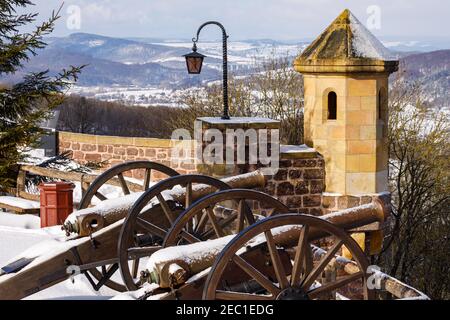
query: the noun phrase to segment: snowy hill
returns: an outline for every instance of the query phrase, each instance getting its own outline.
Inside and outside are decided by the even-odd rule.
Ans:
[[[74,33],[67,37],[61,38],[50,38],[48,49],[69,51],[69,52],[86,54],[94,58],[119,62],[125,64],[144,64],[149,63],[166,56],[180,56],[186,52],[178,48],[171,48],[166,46],[146,43],[123,39],[83,33]]]
[[[41,52],[36,56],[31,58],[25,69],[26,72],[32,71],[40,71],[49,69],[50,73],[54,74],[71,65],[77,66],[86,65],[79,78],[78,85],[87,87],[93,86],[132,85],[142,86],[149,85],[163,85],[177,82],[185,76],[180,70],[173,70],[156,63],[147,63],[139,65],[135,64],[126,64],[109,60],[94,57],[86,53],[67,49],[48,48]],[[20,72],[7,79],[10,81],[16,81],[22,77],[24,73]]]
[[[16,82],[28,71],[41,71],[50,68],[50,73],[55,73],[71,65],[86,65],[75,88],[72,92],[105,100],[116,100],[124,93],[131,93],[123,100],[128,103],[146,105],[156,101],[169,105],[173,102],[170,95],[154,97],[155,92],[177,91],[198,86],[205,83],[221,79],[222,57],[222,41],[201,41],[198,45],[198,51],[206,55],[202,75],[188,75],[182,55],[191,51],[192,42],[188,40],[180,40],[136,38],[123,39],[83,33],[76,33],[66,37],[47,37],[48,47],[41,51],[27,63],[23,72],[0,80],[4,82]],[[292,59],[305,49],[309,44],[308,40],[283,42],[269,39],[230,41],[228,45],[229,70],[235,75],[244,76],[254,71],[255,61],[260,62],[269,57],[280,56]],[[416,54],[407,60],[414,61],[408,65],[411,70],[410,77],[423,78],[432,86],[439,86],[439,82],[443,79],[448,83],[448,59],[442,59],[450,50],[426,53],[416,52],[434,47],[418,41],[408,40],[395,41],[391,39],[383,43],[401,59]],[[146,98],[137,102],[135,91]],[[406,49],[410,51],[397,52]]]
[[[407,72],[405,77],[410,80],[417,80],[422,83],[427,93],[431,94],[435,104],[441,107],[450,107],[450,95],[449,91],[450,85],[450,50],[441,50],[439,51],[410,55],[401,60]]]

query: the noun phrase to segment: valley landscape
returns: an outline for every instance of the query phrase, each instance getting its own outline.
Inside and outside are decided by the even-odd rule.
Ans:
[[[188,75],[182,55],[191,51],[192,43],[188,40],[182,40],[135,38],[124,39],[84,33],[75,33],[65,37],[51,37],[47,39],[48,46],[30,60],[22,71],[4,80],[13,82],[19,79],[25,72],[41,70],[50,67],[50,73],[53,74],[69,65],[79,66],[86,65],[76,84],[70,89],[69,93],[106,101],[114,101],[130,105],[149,106],[168,106],[173,107],[182,106],[180,99],[185,92],[219,80],[221,79],[222,57],[222,44],[218,41],[206,41],[199,44],[199,52],[207,55],[201,75]],[[398,41],[388,40],[383,43],[403,62],[409,78],[423,80],[428,88],[432,88],[439,96],[440,101],[448,101],[443,98],[450,83],[449,69],[450,61],[450,50],[445,50],[446,46],[443,42],[424,42],[409,40]],[[244,77],[256,71],[258,65],[269,59],[284,58],[292,60],[310,44],[309,40],[283,42],[269,39],[230,41],[228,47],[229,72],[234,76]]]

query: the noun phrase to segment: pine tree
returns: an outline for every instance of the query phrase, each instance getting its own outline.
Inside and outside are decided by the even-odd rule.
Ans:
[[[71,67],[54,76],[49,76],[49,70],[45,70],[26,74],[20,81],[11,85],[0,84],[0,191],[14,185],[17,165],[24,157],[23,151],[34,145],[43,131],[39,128],[39,123],[51,116],[51,111],[61,103],[64,97],[63,93],[77,77],[82,67]],[[55,24],[59,17],[59,11],[53,12],[50,18],[34,28],[33,32],[21,32],[22,28],[34,22],[38,14],[34,13],[18,14],[18,10],[34,4],[29,0],[0,0],[0,82],[2,77],[11,75],[21,70],[30,57],[36,55],[37,50],[45,48],[44,36],[50,34],[54,29]]]

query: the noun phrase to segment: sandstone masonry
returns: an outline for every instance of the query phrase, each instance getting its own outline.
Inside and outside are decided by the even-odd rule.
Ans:
[[[141,160],[158,162],[170,167],[182,174],[196,173],[197,171],[194,164],[176,163],[171,161],[172,149],[172,142],[168,139],[142,138],[107,136],[103,136],[64,132],[59,132],[59,152],[72,151],[73,159],[81,163],[96,162],[104,162],[104,169],[128,161],[137,161]],[[158,176],[157,171],[152,178],[157,180],[163,178]],[[194,160],[194,152],[188,156]],[[141,178],[138,175],[134,178]]]

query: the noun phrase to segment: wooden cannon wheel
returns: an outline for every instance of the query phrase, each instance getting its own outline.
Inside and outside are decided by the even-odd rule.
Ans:
[[[180,243],[192,243],[221,237],[232,234],[237,234],[247,226],[254,224],[257,219],[257,215],[261,216],[261,210],[266,212],[267,216],[280,213],[288,213],[289,209],[282,203],[273,197],[262,192],[246,189],[234,189],[223,191],[209,195],[199,200],[183,212],[174,223],[164,240],[164,247],[174,246]],[[217,213],[217,209],[225,211],[220,217]],[[257,209],[254,208],[256,204]]]
[[[162,181],[145,192],[135,203],[126,217],[121,230],[118,247],[119,265],[122,278],[128,290],[137,290],[139,282],[135,279],[138,275],[139,262],[140,258],[149,256],[154,252],[161,248],[163,240],[166,236],[168,230],[177,219],[179,214],[192,204],[194,195],[196,188],[212,187],[211,191],[224,190],[230,189],[229,185],[215,178],[202,175],[179,175],[181,176],[172,177]],[[185,188],[182,199],[165,199],[164,192],[169,190],[173,190],[180,187]],[[132,270],[130,270],[130,261],[132,261]],[[156,204],[157,208],[152,205],[152,202]],[[190,237],[187,233],[183,236]],[[156,210],[159,206],[160,210]]]
[[[331,294],[350,284],[362,287],[360,299],[372,299],[374,292],[368,289],[366,285],[368,276],[366,272],[369,264],[364,254],[356,242],[343,230],[320,218],[301,214],[285,214],[271,217],[258,222],[244,230],[229,242],[217,258],[210,271],[204,287],[203,298],[209,300],[221,299],[226,300],[303,300],[329,298]],[[358,272],[348,275],[343,275],[327,281],[321,281],[324,271],[343,245],[350,251],[359,268]],[[312,264],[312,242],[319,239],[313,235],[318,230],[325,233],[334,238],[333,245],[326,252],[322,251],[322,255],[318,263]],[[259,249],[263,248],[267,253],[268,259],[261,268],[261,262],[256,259],[245,259],[251,249],[248,244],[258,239],[254,245]],[[247,278],[245,283],[231,285],[235,274],[244,274]],[[297,232],[291,233],[291,239],[287,242],[286,228],[297,228]],[[291,254],[286,255],[289,249]]]
[[[91,205],[91,201],[95,197],[102,201],[108,199],[98,190],[104,185],[113,180],[117,180],[124,194],[125,195],[130,194],[131,191],[124,176],[124,172],[129,172],[135,170],[145,170],[144,178],[145,177],[144,183],[140,191],[144,191],[148,189],[151,183],[151,174],[153,170],[164,174],[170,177],[179,175],[179,173],[171,168],[159,163],[148,161],[132,161],[116,165],[110,168],[97,177],[90,185],[83,196],[78,207],[79,210],[86,208]]]
[[[179,173],[171,168],[159,163],[148,161],[132,161],[116,165],[110,168],[98,176],[90,185],[83,196],[78,207],[79,210],[89,207],[94,196],[102,202],[108,198],[99,191],[102,186],[109,183],[113,183],[121,188],[124,195],[129,194],[134,191],[143,191],[148,190],[151,184],[151,177],[152,171],[159,172],[170,177],[179,175]],[[125,286],[115,281],[111,280],[111,276],[118,270],[118,263],[111,264],[88,270],[88,272],[99,282],[95,283],[90,277],[88,273],[84,273],[95,290],[97,290],[104,285],[114,290],[122,292],[127,290]],[[139,186],[126,180],[126,173],[132,173],[135,170],[145,170],[143,186]]]

